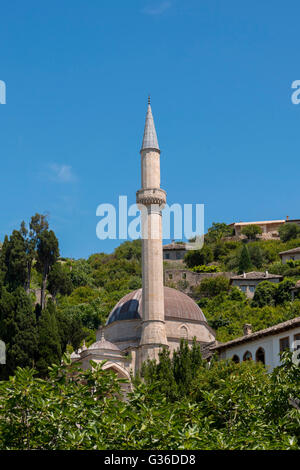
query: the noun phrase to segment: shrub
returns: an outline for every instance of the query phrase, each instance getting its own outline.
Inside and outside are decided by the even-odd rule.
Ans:
[[[277,288],[276,284],[273,283],[269,281],[264,281],[260,283],[259,283],[255,290],[254,296],[252,302],[252,306],[255,307],[262,307],[266,305],[275,305],[275,297]]]
[[[219,272],[221,271],[219,267],[220,266],[214,265],[210,265],[208,266],[204,265],[200,265],[198,266],[193,266],[195,267],[191,268],[191,271],[199,273],[214,273]]]
[[[258,225],[250,224],[251,225],[244,226],[241,232],[244,235],[250,240],[254,240],[258,237],[256,236],[262,234],[262,229]]]
[[[295,239],[299,236],[300,232],[300,228],[297,224],[293,223],[286,223],[282,225],[281,225],[278,230],[280,238],[283,242],[286,242],[290,240]]]
[[[199,286],[194,287],[194,294],[196,298],[206,297],[211,298],[219,294],[224,293],[229,291],[229,287],[230,281],[223,276],[218,276],[216,277],[203,279]]]

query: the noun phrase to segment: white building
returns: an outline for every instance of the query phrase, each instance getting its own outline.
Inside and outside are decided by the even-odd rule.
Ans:
[[[252,333],[251,325],[248,324],[244,326],[244,336],[240,337],[228,342],[219,344],[210,348],[212,352],[218,352],[220,359],[231,359],[238,363],[247,360],[262,361],[270,372],[276,367],[280,365],[280,353],[288,348],[293,351],[300,348],[300,316],[293,319],[259,331]]]

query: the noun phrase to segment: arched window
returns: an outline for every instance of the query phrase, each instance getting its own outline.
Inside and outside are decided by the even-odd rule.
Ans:
[[[180,331],[180,338],[187,340],[188,338],[188,330],[186,326],[181,326]]]
[[[261,346],[256,352],[256,362],[263,362],[261,363],[265,364],[265,352],[263,348]]]
[[[240,360],[239,356],[235,354],[232,358],[232,361],[236,363],[239,363],[240,361]]]
[[[243,361],[252,360],[252,355],[250,351],[246,351],[243,357]]]

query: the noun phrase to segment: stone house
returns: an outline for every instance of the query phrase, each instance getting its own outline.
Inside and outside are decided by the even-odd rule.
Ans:
[[[271,282],[278,283],[283,280],[283,276],[279,275],[273,274],[268,273],[268,271],[264,272],[257,272],[252,272],[244,273],[240,275],[236,275],[231,277],[231,285],[236,286],[245,293],[248,298],[253,298],[254,294],[256,288],[259,283],[266,280]]]
[[[235,233],[235,236],[239,238],[243,238],[242,231],[243,228],[248,225],[255,225],[259,226],[262,230],[262,235],[258,237],[265,239],[269,239],[278,238],[279,236],[278,230],[281,225],[285,223],[285,220],[273,220],[269,221],[265,221],[245,222],[232,223],[232,224],[228,225],[233,228]]]
[[[163,259],[166,261],[179,261],[183,260],[185,255],[187,251],[184,243],[179,243],[173,242],[171,243],[163,246]]]
[[[284,264],[289,260],[291,260],[295,261],[300,260],[300,247],[296,247],[298,248],[295,248],[279,253],[282,263],[284,263]]]

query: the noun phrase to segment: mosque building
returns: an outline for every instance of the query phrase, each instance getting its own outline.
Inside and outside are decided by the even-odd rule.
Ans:
[[[149,98],[141,152],[141,189],[137,191],[136,199],[139,207],[144,209],[141,213],[142,234],[147,234],[142,239],[142,288],[125,295],[116,305],[111,312],[104,327],[99,328],[95,343],[88,348],[84,347],[72,356],[73,361],[79,361],[84,369],[90,367],[90,359],[96,362],[107,361],[103,368],[115,370],[119,377],[130,379],[131,374],[135,375],[141,367],[142,363],[148,359],[158,359],[158,354],[162,347],[170,348],[171,353],[179,347],[182,337],[192,344],[193,338],[204,348],[215,344],[215,333],[208,324],[202,311],[196,303],[187,295],[173,288],[164,287],[163,278],[162,217],[162,209],[166,201],[166,192],[160,188],[160,151]]]

